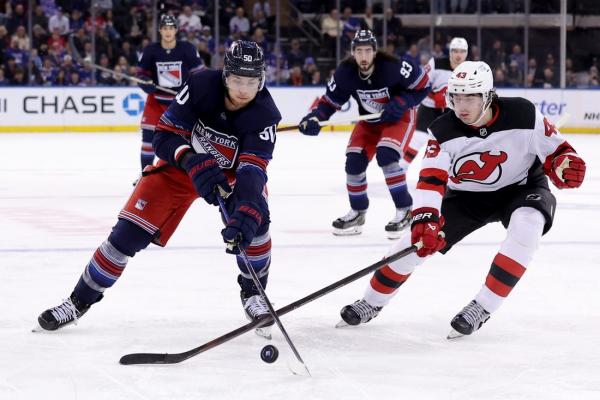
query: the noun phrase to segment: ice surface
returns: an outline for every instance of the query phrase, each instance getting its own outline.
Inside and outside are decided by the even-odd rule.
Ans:
[[[134,258],[115,287],[78,324],[54,333],[30,333],[38,314],[68,296],[93,251],[105,239],[137,176],[139,139],[135,134],[0,134],[0,306],[0,399],[92,399],[345,399],[600,399],[600,241],[597,227],[600,220],[600,136],[568,135],[568,139],[589,163],[586,181],[580,190],[554,191],[559,201],[554,228],[545,238],[527,273],[500,310],[473,336],[453,341],[446,340],[450,319],[477,294],[505,232],[500,225],[489,226],[469,237],[446,256],[436,256],[418,269],[376,320],[357,328],[334,329],[342,306],[361,297],[368,278],[364,278],[281,318],[314,377],[308,379],[291,375],[285,364],[293,355],[275,327],[273,343],[281,350],[279,360],[268,366],[258,356],[266,340],[250,333],[175,366],[120,366],[117,359],[132,352],[178,352],[188,350],[246,323],[239,300],[234,258],[226,253],[220,235],[221,223],[216,209],[200,201],[194,205],[165,249],[151,247]],[[380,170],[374,165],[368,170],[371,205],[363,235],[337,238],[330,233],[330,222],[348,211],[345,188],[344,151],[349,133],[327,133],[314,138],[287,132],[279,136],[274,161],[269,165],[273,247],[273,262],[268,293],[278,308],[381,259],[390,245],[383,228],[395,213]],[[418,162],[409,172],[409,186],[415,186]]]

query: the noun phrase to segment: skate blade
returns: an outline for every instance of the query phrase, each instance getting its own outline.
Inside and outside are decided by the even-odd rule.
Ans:
[[[268,340],[270,340],[272,339],[271,330],[271,326],[269,326],[267,327],[256,328],[255,330],[255,333],[259,336],[264,338]]]
[[[457,339],[462,337],[465,336],[465,335],[453,329],[448,333],[447,338],[448,340]]]
[[[42,326],[38,323],[37,323],[31,328],[31,332],[35,333],[42,332],[48,332],[48,331],[41,327]]]
[[[390,240],[396,240],[402,237],[404,233],[404,230],[400,231],[386,231],[387,238]]]
[[[336,236],[348,236],[357,235],[362,233],[362,226],[353,226],[355,227],[351,227],[344,229],[334,228],[332,233]]]
[[[340,328],[349,327],[350,325],[343,320],[340,320],[335,326],[335,328]]]

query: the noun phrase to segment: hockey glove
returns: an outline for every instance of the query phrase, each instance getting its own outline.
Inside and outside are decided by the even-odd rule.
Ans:
[[[447,87],[446,87],[441,90],[436,92],[431,91],[428,95],[434,102],[434,105],[436,109],[443,109],[447,108],[445,97],[446,91],[447,91]]]
[[[225,176],[218,162],[212,155],[206,154],[198,154],[189,152],[183,156],[181,163],[182,168],[186,171],[195,188],[196,192],[208,203],[214,205],[219,205],[215,195],[218,189],[220,193],[225,194],[230,193],[231,189]]]
[[[254,202],[240,201],[236,206],[234,211],[230,216],[229,221],[221,232],[224,242],[228,244],[227,253],[239,254],[239,248],[246,249],[251,243],[259,227],[262,225],[264,212]]]
[[[138,83],[138,85],[145,93],[150,94],[151,94],[157,91],[157,86],[151,81],[144,81],[148,83]]]
[[[552,167],[548,174],[549,178],[556,187],[560,189],[569,188],[576,188],[580,187],[584,179],[586,168],[585,162],[574,152],[567,152],[556,157],[552,162]]]
[[[301,121],[298,127],[299,131],[305,135],[314,136],[318,135],[322,127],[319,124],[320,120],[317,116],[318,112],[316,109],[306,115]]]
[[[431,208],[419,208],[412,211],[411,238],[411,242],[414,246],[417,242],[422,242],[422,247],[416,251],[419,257],[425,257],[433,254],[446,246],[446,242],[442,231],[441,230],[444,224],[443,217],[440,218],[438,210]]]
[[[387,123],[391,123],[396,122],[401,119],[405,111],[409,108],[406,100],[399,96],[396,96],[391,98],[389,102],[384,105],[382,114],[380,118],[380,122]]]

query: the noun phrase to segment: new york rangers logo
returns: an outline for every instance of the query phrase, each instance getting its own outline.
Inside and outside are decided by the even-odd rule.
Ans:
[[[473,182],[485,185],[491,185],[497,182],[502,175],[502,168],[501,164],[505,162],[508,158],[507,153],[502,151],[495,155],[488,151],[468,154],[460,158],[454,163],[453,170],[453,176],[449,177],[451,181],[457,184],[464,182]]]
[[[358,90],[356,91],[361,104],[365,110],[371,113],[377,113],[382,111],[384,105],[388,102],[390,98],[387,86],[386,88],[373,90]]]
[[[177,61],[175,62],[157,62],[156,64],[158,80],[158,85],[165,87],[176,87],[181,86],[182,82],[182,61]]]
[[[224,169],[232,168],[236,160],[239,146],[239,141],[237,137],[224,134],[204,125],[199,119],[194,127],[192,136],[191,143],[195,151],[200,154],[211,154],[218,161],[220,166]]]

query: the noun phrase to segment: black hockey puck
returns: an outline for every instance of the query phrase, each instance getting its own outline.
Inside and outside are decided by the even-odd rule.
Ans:
[[[260,355],[262,360],[267,363],[272,363],[276,361],[278,357],[279,353],[278,349],[275,346],[271,345],[266,345],[266,346],[262,348]]]

